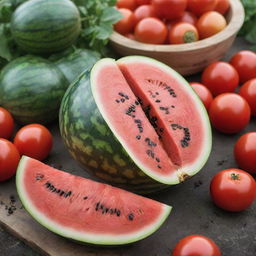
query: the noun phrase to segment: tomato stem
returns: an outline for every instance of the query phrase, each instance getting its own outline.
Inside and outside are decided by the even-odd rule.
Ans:
[[[197,37],[195,33],[192,31],[188,31],[184,33],[183,38],[184,43],[189,43],[197,41]]]
[[[233,173],[231,175],[231,179],[234,180],[240,180],[240,178],[239,174]]]

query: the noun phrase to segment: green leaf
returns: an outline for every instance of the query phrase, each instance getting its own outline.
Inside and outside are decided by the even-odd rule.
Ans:
[[[113,7],[109,7],[109,8],[104,9],[101,17],[100,20],[101,23],[106,22],[112,24],[113,24],[120,20],[122,17],[121,13],[114,8]]]

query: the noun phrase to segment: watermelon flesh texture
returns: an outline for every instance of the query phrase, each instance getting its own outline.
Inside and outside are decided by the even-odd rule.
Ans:
[[[139,167],[150,176],[157,180],[158,179],[163,183],[167,183],[176,178],[175,173],[176,168],[172,163],[164,150],[157,134],[144,113],[137,98],[132,91],[114,60],[108,59],[98,71],[103,75],[98,75],[94,73],[96,76],[95,85],[97,86],[96,90],[103,93],[96,93],[94,94],[96,102],[101,103],[98,106],[103,116],[107,117],[105,120],[109,126],[128,153]]]
[[[134,161],[140,169],[149,176],[158,181],[165,184],[176,184],[193,175],[200,170],[206,161],[209,155],[211,147],[211,131],[207,114],[202,104],[194,92],[183,78],[163,64],[145,57],[132,56],[123,58],[116,62],[111,59],[103,59],[95,65],[91,73],[91,85],[95,101],[102,115],[112,131]],[[142,104],[135,104],[138,102]]]
[[[41,224],[50,230],[58,234],[71,239],[92,244],[113,245],[131,243],[146,237],[158,229],[168,216],[171,210],[171,207],[153,200],[142,197],[127,191],[70,174],[53,168],[29,157],[23,156],[18,167],[16,178],[17,191],[22,202],[27,211]]]

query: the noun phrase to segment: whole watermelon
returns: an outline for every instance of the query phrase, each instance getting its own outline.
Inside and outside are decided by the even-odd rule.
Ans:
[[[90,70],[95,63],[100,59],[100,54],[94,51],[87,49],[69,49],[67,51],[50,56],[50,60],[54,62],[56,66],[60,69],[70,84],[80,75],[83,71]]]
[[[3,68],[0,77],[0,105],[9,110],[17,121],[24,124],[29,123],[47,123],[57,118],[61,100],[68,86],[68,83],[61,71],[53,64],[47,60],[40,57],[29,55],[20,57],[11,62]]]
[[[81,28],[81,24],[80,15],[78,10],[74,3],[69,0],[30,0],[20,5],[15,11],[12,16],[11,23],[11,28],[12,34],[17,44],[24,50],[30,53],[43,54],[61,51],[72,45],[79,35]]]

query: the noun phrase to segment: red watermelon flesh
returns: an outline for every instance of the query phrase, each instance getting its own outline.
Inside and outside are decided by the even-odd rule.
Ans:
[[[178,73],[162,63],[146,57],[136,56],[123,57],[117,61],[110,59],[102,59],[93,68],[91,74],[91,86],[93,95],[98,108],[109,127],[130,156],[140,169],[149,176],[158,181],[165,184],[176,184],[193,175],[200,170],[208,158],[211,148],[211,130],[207,113],[202,103],[191,87],[188,84]]]
[[[109,245],[129,243],[139,240],[151,234],[160,226],[170,213],[171,207],[147,198],[104,184],[73,175],[53,168],[34,159],[23,156],[20,162],[17,173],[16,182],[18,194],[27,211],[40,223],[52,231],[65,237],[84,242],[96,244],[104,244]]]
[[[123,138],[127,137],[128,139],[124,141],[121,139],[118,140],[123,143],[129,154],[133,155],[133,158],[141,168],[151,170],[151,175],[153,176],[162,177],[163,180],[168,179],[171,173],[175,173],[176,168],[171,161],[162,146],[162,143],[159,139],[159,137],[145,115],[137,98],[132,91],[114,60],[109,59],[109,61],[102,66],[101,65],[100,72],[102,74],[97,76],[95,81],[98,87],[98,90],[102,91],[103,93],[97,95],[97,101],[102,102],[104,106],[101,110],[104,116],[109,116],[107,121],[109,126],[113,131],[117,126],[116,135],[117,138]]]
[[[164,147],[169,156],[173,161],[176,164],[180,166],[190,164],[198,157],[199,157],[202,150],[204,141],[202,139],[205,135],[202,119],[198,112],[188,91],[184,90],[184,85],[170,74],[161,70],[150,63],[130,62],[120,61],[119,66],[130,85],[135,95],[136,95],[141,99],[143,108],[147,111],[149,107],[149,119],[152,120],[158,134],[161,136]]]

